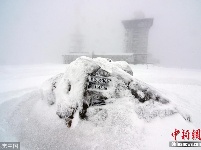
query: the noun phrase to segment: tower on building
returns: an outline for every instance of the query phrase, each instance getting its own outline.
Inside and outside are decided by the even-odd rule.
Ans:
[[[128,53],[133,53],[134,55],[134,62],[135,64],[140,63],[147,63],[148,51],[148,38],[149,30],[153,23],[153,18],[144,18],[142,19],[138,19],[126,20],[122,21],[123,25],[125,29],[125,52]]]

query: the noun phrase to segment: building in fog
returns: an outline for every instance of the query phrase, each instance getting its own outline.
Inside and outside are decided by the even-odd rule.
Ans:
[[[125,30],[125,52],[128,53],[133,53],[134,57],[134,63],[147,63],[148,53],[148,40],[149,30],[153,23],[153,19],[151,18],[144,18],[146,19],[141,19],[125,20],[121,22],[123,23]]]
[[[109,58],[115,61],[127,61],[128,63],[137,64],[145,64],[149,62],[147,62],[148,56],[148,38],[149,30],[153,23],[153,19],[151,18],[145,18],[141,19],[137,19],[127,20],[122,21],[122,23],[125,29],[125,48],[123,53],[103,54],[92,53],[82,52],[82,43],[83,43],[81,35],[77,34],[73,37],[74,45],[71,50],[71,52],[65,55],[63,55],[63,62],[65,63],[69,63],[73,61],[77,58],[81,56],[85,56],[93,58],[100,57]]]

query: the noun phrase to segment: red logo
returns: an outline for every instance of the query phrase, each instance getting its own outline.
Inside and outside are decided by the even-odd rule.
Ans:
[[[182,132],[179,131],[181,130],[175,129],[175,131],[171,134],[175,141],[176,141],[178,136],[179,136],[184,140],[192,140],[190,139],[195,140],[201,140],[200,129],[194,130],[191,131],[182,129]]]

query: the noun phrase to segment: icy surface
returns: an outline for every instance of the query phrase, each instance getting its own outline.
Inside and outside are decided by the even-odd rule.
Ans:
[[[50,79],[42,86],[41,91],[43,98],[43,100],[48,102],[48,104],[52,105],[56,102],[57,109],[57,113],[59,117],[64,118],[70,127],[75,112],[78,111],[84,116],[85,116],[84,110],[85,112],[86,108],[83,108],[89,106],[91,102],[85,95],[87,95],[87,82],[88,78],[91,74],[95,74],[100,73],[104,71],[108,77],[107,79],[111,81],[108,86],[107,90],[103,90],[95,89],[96,92],[102,93],[102,96],[108,99],[111,98],[121,98],[127,96],[133,97],[130,91],[127,87],[132,80],[132,71],[129,65],[125,62],[114,62],[108,59],[102,58],[97,58],[93,59],[86,57],[80,57],[68,65],[67,64],[66,71],[62,74],[60,74]],[[98,79],[102,77],[98,75]]]
[[[41,91],[36,88],[48,78],[65,71],[67,66],[37,66],[27,66],[31,69],[24,69],[24,67],[2,67],[0,82],[4,84],[6,88],[0,92],[0,100],[2,103],[0,106],[0,141],[20,141],[22,149],[141,149],[174,149],[169,147],[168,142],[173,140],[171,134],[175,129],[194,129],[201,128],[200,110],[201,104],[200,98],[201,84],[201,70],[191,70],[167,68],[152,66],[147,67],[143,65],[132,66],[134,77],[152,86],[154,90],[159,91],[162,95],[171,100],[170,104],[159,106],[152,103],[153,101],[146,102],[143,106],[138,101],[127,97],[119,99],[110,99],[107,105],[90,107],[87,113],[89,116],[89,121],[79,119],[79,117],[75,117],[72,128],[67,128],[63,121],[55,113],[56,109],[56,105],[47,105],[47,102],[42,100],[43,99]],[[180,113],[176,113],[167,117],[160,116],[154,117],[158,111],[169,110],[173,110],[177,111],[174,106],[182,110],[185,110],[184,114],[190,114],[192,117],[192,122],[190,123],[184,120]],[[138,114],[148,110],[144,107],[151,108],[147,114],[152,115],[154,119],[150,120],[142,119],[148,117],[145,115],[141,115],[141,119]],[[19,76],[26,75],[25,80]],[[19,87],[20,83],[27,86]],[[13,86],[8,86],[13,82]]]

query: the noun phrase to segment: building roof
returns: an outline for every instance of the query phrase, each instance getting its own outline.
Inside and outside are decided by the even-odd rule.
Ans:
[[[91,55],[93,53],[83,52],[71,52],[64,54],[65,55]]]
[[[109,56],[122,55],[133,55],[133,53],[95,53],[92,55],[104,55],[102,56],[106,55]]]
[[[148,55],[148,53],[93,53],[93,55],[102,56],[124,56],[139,55]],[[70,52],[72,53],[67,53],[62,56],[69,55],[79,55],[77,56],[86,55],[92,55],[92,53],[82,52],[84,53],[80,52],[78,53],[74,52]]]
[[[127,20],[123,20],[122,23],[126,29],[133,28],[150,28],[153,24],[153,18],[146,18],[142,19],[137,19]]]

